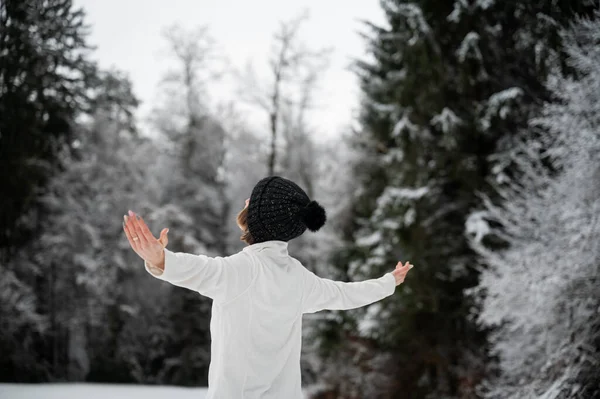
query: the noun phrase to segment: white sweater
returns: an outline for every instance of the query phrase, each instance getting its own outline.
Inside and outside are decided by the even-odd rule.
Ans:
[[[394,275],[390,272],[379,278],[356,282],[340,282],[318,277],[307,269],[296,259],[288,254],[288,242],[273,240],[244,247],[242,251],[227,257],[212,257],[165,250],[165,265],[163,274],[156,275],[145,265],[147,271],[154,276],[177,286],[188,288],[213,299],[211,326],[211,362],[209,367],[207,399],[239,399],[270,398],[302,399],[300,366],[302,314],[315,312],[326,309],[339,310],[352,309],[370,304],[393,294],[396,286]]]

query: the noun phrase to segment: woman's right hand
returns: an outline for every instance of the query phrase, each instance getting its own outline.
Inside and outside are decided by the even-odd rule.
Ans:
[[[407,272],[414,266],[407,261],[403,266],[401,262],[398,262],[396,268],[392,273],[394,276],[396,280],[396,286],[404,282]]]
[[[161,231],[159,240],[155,238],[144,221],[140,216],[129,210],[129,215],[124,215],[124,220],[123,227],[128,240],[133,250],[144,260],[151,266],[160,270],[164,270],[164,262],[165,258],[164,251],[168,243],[168,239],[167,234],[169,229],[165,228]]]

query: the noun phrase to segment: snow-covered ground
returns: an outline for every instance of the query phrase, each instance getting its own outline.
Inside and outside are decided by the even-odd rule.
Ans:
[[[207,392],[207,388],[190,388],[169,386],[136,385],[114,384],[83,384],[78,383],[44,384],[12,384],[0,383],[0,399],[164,399],[168,398],[185,399],[204,399]],[[308,388],[304,390],[305,398],[313,390]]]
[[[98,384],[77,384],[73,383],[57,384],[6,384],[2,383],[0,386],[0,399],[139,399],[164,399],[168,398],[185,399],[201,399],[205,398],[207,392],[207,388],[193,388],[162,386],[140,385]]]

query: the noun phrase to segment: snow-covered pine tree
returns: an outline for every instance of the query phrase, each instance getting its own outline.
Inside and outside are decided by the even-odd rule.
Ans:
[[[228,239],[229,230],[225,221],[230,214],[231,199],[227,197],[227,181],[224,172],[227,132],[216,117],[209,101],[209,81],[218,75],[216,64],[220,56],[205,25],[190,29],[175,25],[166,28],[164,34],[169,55],[170,68],[163,77],[159,99],[153,111],[153,122],[160,135],[161,155],[156,161],[161,171],[161,206],[149,211],[148,218],[170,228],[169,245],[170,250],[213,256],[225,256],[228,252]],[[167,344],[167,351],[172,367],[169,373],[169,383],[183,385],[206,385],[208,381],[208,367],[210,360],[210,337],[209,326],[211,301],[195,292],[183,289],[173,289],[170,294],[169,320],[176,328],[172,337]]]
[[[66,380],[81,381],[86,379],[131,381],[124,362],[119,363],[116,340],[120,327],[131,315],[123,311],[141,299],[126,301],[129,294],[126,285],[139,268],[133,268],[135,259],[126,260],[122,253],[131,251],[126,245],[119,218],[106,217],[117,209],[126,209],[138,198],[151,202],[152,195],[146,187],[151,186],[152,175],[144,176],[151,167],[149,160],[155,158],[150,142],[137,139],[132,135],[134,110],[137,105],[129,80],[114,72],[99,72],[88,92],[91,101],[87,121],[76,125],[74,141],[65,144],[60,153],[63,170],[51,179],[38,200],[42,209],[37,239],[27,244],[8,265],[23,284],[11,283],[13,275],[6,271],[8,295],[20,300],[24,314],[18,317],[7,317],[6,320],[31,320],[29,331],[19,340],[27,350],[16,357],[4,357],[15,362],[6,369],[23,372],[14,381]],[[34,360],[35,367],[24,371],[30,360]],[[18,297],[11,293],[12,287],[19,288]],[[25,301],[28,292],[36,298]],[[12,347],[19,351],[19,344]]]
[[[133,93],[130,79],[117,71],[99,73],[99,83],[94,91],[91,119],[81,127],[82,132],[77,143],[77,150],[63,179],[56,182],[56,216],[52,217],[54,225],[70,233],[64,254],[71,260],[65,262],[77,275],[78,293],[62,293],[78,305],[72,308],[69,336],[69,380],[106,381],[156,383],[159,379],[166,357],[160,344],[148,351],[143,342],[160,342],[171,336],[172,326],[165,322],[167,311],[159,304],[161,291],[155,289],[153,279],[148,276],[138,255],[133,252],[122,230],[122,216],[130,209],[141,212],[155,235],[157,226],[144,211],[158,208],[161,193],[157,161],[160,154],[155,142],[146,137],[139,135],[134,116],[138,101]],[[77,220],[84,231],[78,230],[72,220]],[[154,369],[140,366],[151,361]],[[65,203],[71,204],[67,209],[60,207]],[[138,351],[130,350],[133,345]]]
[[[86,90],[95,74],[95,64],[89,60],[90,49],[87,44],[87,35],[83,11],[72,6],[72,0],[3,0],[0,4],[0,92],[0,167],[4,172],[0,174],[0,186],[2,190],[0,197],[0,261],[7,261],[18,247],[34,237],[38,229],[36,216],[36,195],[60,167],[59,153],[63,145],[73,137],[73,121],[87,105]],[[31,215],[20,220],[27,212]]]
[[[96,66],[91,62],[83,11],[73,6],[70,0],[28,1],[3,0],[0,5],[0,166],[3,171],[0,175],[0,261],[3,275],[0,338],[0,366],[3,380],[18,381],[37,381],[51,378],[58,374],[64,375],[52,338],[60,339],[51,328],[57,324],[48,312],[48,297],[49,265],[41,255],[45,247],[39,245],[38,239],[45,231],[46,206],[40,200],[41,196],[51,191],[52,181],[65,167],[62,151],[69,148],[78,132],[75,121],[89,105],[88,91],[96,74]],[[43,249],[39,254],[31,248]]]
[[[93,74],[94,66],[89,59],[89,48],[86,42],[86,32],[83,25],[83,11],[72,7],[71,1],[55,0],[44,2],[32,0],[26,1],[5,0],[0,3],[0,52],[2,59],[0,66],[0,148],[1,168],[12,172],[0,174],[0,183],[5,194],[0,197],[0,254],[5,262],[18,246],[26,242],[36,227],[32,219],[30,224],[17,220],[25,213],[35,208],[35,193],[42,189],[60,162],[58,155],[62,144],[74,133],[70,124],[85,104],[85,94],[86,80]],[[60,18],[61,24],[55,23]]]
[[[121,210],[123,214],[139,200],[151,202],[153,197],[147,188],[152,185],[148,171],[157,152],[150,141],[136,138],[133,132],[133,115],[137,102],[131,91],[131,84],[127,78],[114,72],[100,74],[95,88],[89,122],[78,127],[78,135],[71,151],[62,154],[66,169],[51,181],[50,189],[42,198],[45,209],[42,233],[34,248],[28,250],[39,265],[44,283],[38,286],[38,294],[51,323],[48,342],[53,349],[51,361],[53,379],[80,381],[88,379],[102,381],[117,378],[121,381],[132,381],[126,370],[126,363],[118,360],[116,339],[122,326],[132,315],[122,310],[136,304],[140,299],[131,300],[127,288],[128,282],[141,274],[138,255],[132,254],[122,232],[122,216],[114,211]]]
[[[24,279],[23,274],[38,269],[38,265],[28,262],[27,255],[18,250],[11,260],[12,264],[0,264],[0,273],[4,276],[0,280],[0,317],[3,321],[0,331],[0,351],[3,355],[0,359],[0,367],[3,371],[0,377],[2,382],[33,381],[43,379],[48,372],[47,362],[41,363],[32,344],[39,342],[48,331],[49,323],[48,317],[39,308],[38,297],[31,282]],[[16,273],[9,267],[13,265],[19,265],[20,273]]]
[[[488,155],[495,151],[498,141],[513,134],[518,126],[523,126],[537,108],[535,101],[545,97],[546,55],[559,45],[555,39],[558,24],[568,19],[576,11],[586,10],[586,2],[527,2],[465,1],[445,2],[386,0],[380,2],[386,15],[386,26],[369,25],[371,31],[367,36],[370,58],[358,62],[357,69],[362,88],[361,126],[356,136],[356,147],[364,154],[352,170],[358,188],[354,201],[354,237],[336,260],[342,274],[353,280],[380,276],[401,260],[410,260],[416,267],[392,300],[354,311],[341,313],[324,325],[323,335],[331,343],[349,343],[331,351],[342,360],[332,362],[327,382],[343,394],[367,395],[362,380],[366,369],[383,375],[369,389],[369,395],[397,392],[414,397],[474,397],[476,383],[484,377],[487,356],[485,333],[468,314],[477,304],[463,293],[463,289],[478,284],[474,253],[463,235],[464,221],[470,210],[479,203],[475,191],[492,191],[485,178],[492,172]],[[341,355],[345,345],[350,350],[364,338],[372,339],[377,345],[364,345],[365,352],[393,353],[392,359]],[[365,358],[364,362],[347,360]]]
[[[596,12],[595,19],[580,19],[563,34],[569,65],[575,72],[575,78],[566,78],[557,70],[549,77],[548,86],[556,100],[545,105],[541,116],[532,120],[529,128],[539,133],[532,138],[529,132],[522,133],[520,146],[511,152],[512,159],[519,167],[519,177],[502,182],[497,188],[503,198],[501,202],[487,199],[485,209],[471,214],[466,224],[466,231],[472,244],[488,267],[482,271],[480,285],[472,291],[486,291],[480,318],[485,324],[500,327],[491,337],[499,359],[499,375],[486,381],[482,386],[487,398],[501,399],[508,398],[600,398],[600,287],[600,120],[600,12]],[[502,250],[490,250],[482,240],[489,237],[502,240],[508,248]]]

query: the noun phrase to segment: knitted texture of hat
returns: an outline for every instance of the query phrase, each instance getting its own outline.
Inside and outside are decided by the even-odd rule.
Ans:
[[[248,206],[248,228],[253,238],[255,243],[272,240],[288,241],[299,236],[308,228],[312,231],[316,231],[325,224],[326,217],[325,210],[315,201],[311,201],[305,191],[295,183],[288,179],[278,176],[270,176],[260,180],[253,189]]]

